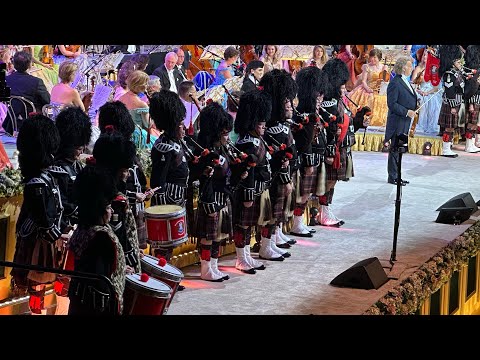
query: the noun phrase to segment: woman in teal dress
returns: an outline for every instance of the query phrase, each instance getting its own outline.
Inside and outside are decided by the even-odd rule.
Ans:
[[[136,70],[129,75],[126,80],[128,91],[118,99],[119,101],[125,104],[131,115],[135,125],[135,130],[132,137],[132,140],[135,144],[137,148],[142,149],[146,148],[151,149],[159,134],[152,133],[152,128],[149,113],[149,107],[147,103],[140,99],[140,94],[145,93],[149,80],[149,76],[143,71]]]

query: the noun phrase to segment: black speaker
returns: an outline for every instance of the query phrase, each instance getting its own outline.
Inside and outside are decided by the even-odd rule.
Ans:
[[[457,225],[462,223],[470,218],[470,216],[473,212],[473,207],[453,207],[451,208],[441,208],[436,220],[437,223],[452,224]]]
[[[387,282],[388,280],[387,276],[382,266],[377,257],[373,257],[360,261],[334,278],[330,283],[332,285],[344,287],[363,289],[377,289]]]
[[[444,208],[458,208],[463,207],[472,208],[473,212],[475,212],[479,209],[473,198],[471,194],[472,193],[466,192],[468,193],[463,193],[456,196],[452,198],[439,207],[436,211],[439,211]]]
[[[466,192],[458,195],[452,198],[439,207],[437,210],[441,212],[437,215],[436,223],[455,224],[459,224],[469,219],[471,214],[478,210],[478,206],[475,202],[470,192]]]

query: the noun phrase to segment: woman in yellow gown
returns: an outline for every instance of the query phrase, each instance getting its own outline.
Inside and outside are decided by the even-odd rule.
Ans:
[[[369,53],[369,63],[362,65],[362,72],[358,77],[354,89],[349,93],[349,98],[359,106],[369,106],[372,111],[372,116],[370,122],[370,126],[377,126],[384,127],[386,123],[388,109],[387,102],[387,98],[386,94],[380,95],[379,90],[382,80],[383,71],[385,70],[389,73],[388,67],[380,63],[382,56],[382,52],[378,49],[373,48]],[[356,112],[355,107],[351,107],[354,116]]]

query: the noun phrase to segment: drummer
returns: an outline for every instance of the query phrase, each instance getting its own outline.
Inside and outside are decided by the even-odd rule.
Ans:
[[[185,127],[183,123],[186,112],[184,105],[177,94],[168,90],[163,89],[159,92],[154,94],[150,102],[150,115],[158,129],[164,131],[154,144],[151,151],[152,167],[152,171],[150,183],[152,188],[156,189],[151,201],[151,205],[163,205],[170,204],[185,207],[187,185],[189,176],[189,168],[187,162],[187,155],[185,145],[183,139],[185,135]],[[173,248],[166,249],[154,249],[154,256],[165,258],[168,262],[171,259]]]
[[[117,190],[117,194],[112,202],[112,206],[114,213],[110,222],[112,227],[122,246],[124,251],[126,264],[128,269],[136,273],[141,271],[140,261],[141,251],[139,247],[136,223],[126,195],[126,180],[129,175],[129,168],[133,168],[135,153],[135,145],[131,141],[124,138],[120,133],[109,128],[106,133],[102,134],[97,141],[93,150],[96,166],[104,168],[113,176]]]

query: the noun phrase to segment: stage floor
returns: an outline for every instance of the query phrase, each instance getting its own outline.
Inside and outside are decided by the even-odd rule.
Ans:
[[[355,177],[348,182],[337,183],[332,210],[347,223],[340,228],[316,227],[317,233],[310,239],[297,238],[298,242],[290,250],[292,256],[282,262],[264,261],[268,268],[253,275],[243,274],[234,268],[235,258],[232,254],[220,259],[219,263],[221,270],[229,274],[230,280],[219,283],[207,282],[199,279],[200,266],[184,267],[186,289],[176,294],[169,310],[168,315],[191,314],[256,314],[291,314],[296,315],[319,314],[361,314],[388,291],[413,272],[446,244],[465,231],[473,222],[473,218],[458,226],[435,223],[437,215],[436,209],[450,198],[464,192],[470,192],[476,201],[480,199],[480,189],[478,185],[480,154],[468,154],[463,151],[463,145],[453,146],[460,156],[456,159],[408,154],[403,155],[403,177],[411,183],[402,188],[403,192],[398,240],[396,269],[404,269],[399,280],[390,280],[377,290],[366,290],[335,287],[329,284],[333,278],[360,260],[377,256],[383,263],[387,263],[392,251],[396,186],[387,183],[387,153],[354,151]]]

